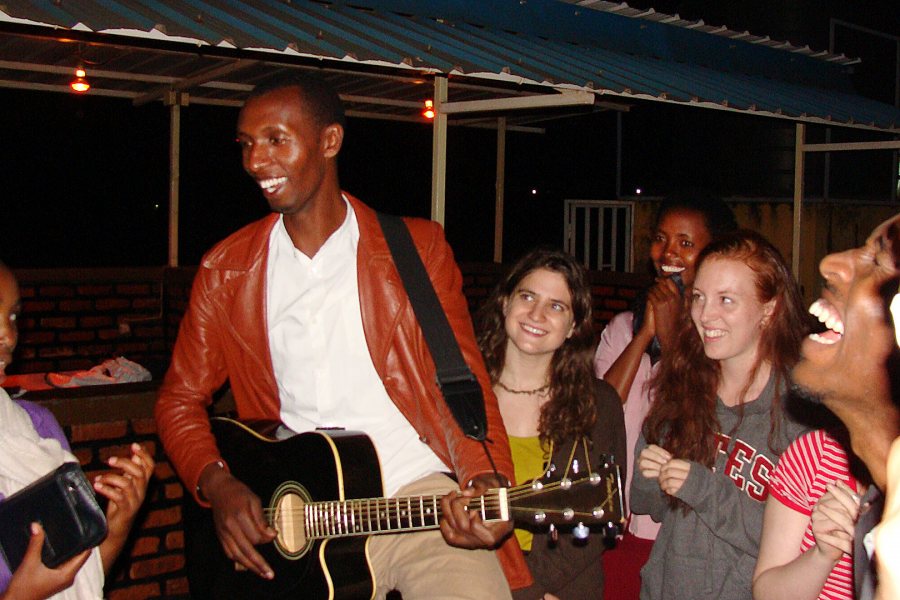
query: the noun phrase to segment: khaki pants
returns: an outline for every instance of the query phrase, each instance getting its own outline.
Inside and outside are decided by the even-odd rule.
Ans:
[[[511,599],[511,593],[495,552],[486,550],[469,550],[452,547],[446,544],[438,529],[415,533],[372,536],[367,547],[377,588],[376,599],[383,600],[389,591],[396,589],[402,594],[403,600],[435,600],[439,599],[478,600]],[[435,494],[442,495],[459,488],[458,484],[444,474],[433,474],[400,489],[397,496]]]

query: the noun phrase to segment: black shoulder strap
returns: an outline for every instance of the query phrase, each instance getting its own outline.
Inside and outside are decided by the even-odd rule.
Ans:
[[[377,212],[378,218],[397,268],[436,366],[437,383],[453,415],[466,436],[478,441],[484,441],[486,434],[486,419],[483,394],[480,385],[464,359],[446,316],[442,308],[407,227],[401,218]]]

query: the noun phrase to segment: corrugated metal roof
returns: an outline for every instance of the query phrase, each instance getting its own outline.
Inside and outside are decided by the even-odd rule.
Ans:
[[[579,6],[613,13],[633,18],[642,19],[695,30],[710,34],[804,55],[844,65],[850,65],[860,63],[859,59],[847,57],[843,54],[835,54],[822,50],[815,50],[808,46],[796,46],[788,41],[774,40],[764,35],[755,35],[748,31],[736,31],[720,25],[713,25],[705,23],[702,19],[696,20],[683,19],[677,14],[671,14],[661,13],[652,8],[645,9],[635,8],[624,2],[612,2],[605,0],[561,0]]]
[[[625,104],[635,100],[677,103],[823,123],[893,131],[900,129],[900,109],[856,95],[850,86],[851,60],[720,28],[704,31],[705,24],[610,3],[570,0],[321,0],[258,0],[251,2],[228,0],[139,1],[135,0],[56,0],[43,3],[7,0],[0,4],[0,85],[63,90],[77,61],[86,61],[96,93],[146,101],[158,98],[169,88],[187,92],[194,103],[238,104],[251,87],[287,67],[324,67],[354,113],[391,118],[416,118],[421,101],[431,95],[430,79],[439,74],[449,75],[451,100],[468,100],[586,88],[607,102]]]

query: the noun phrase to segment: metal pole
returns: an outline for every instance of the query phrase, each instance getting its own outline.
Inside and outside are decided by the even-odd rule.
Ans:
[[[615,184],[615,198],[617,199],[621,198],[622,170],[622,137],[623,121],[621,112],[617,110],[616,115],[616,161]]]
[[[830,197],[830,176],[831,156],[830,152],[824,152],[824,166],[823,189],[823,200],[827,202]],[[832,137],[832,131],[829,126],[825,131],[825,143],[830,145]]]
[[[892,187],[890,197],[895,202],[900,194],[900,190],[898,190],[898,183],[900,183],[900,173],[897,172],[900,170],[900,161],[898,161],[899,153],[894,151],[892,161]],[[894,103],[895,107],[900,107],[900,40],[897,40],[895,44],[895,99]]]
[[[169,183],[169,216],[168,225],[169,231],[168,242],[168,266],[177,267],[179,263],[179,194],[180,172],[180,111],[182,99],[180,93],[170,92],[165,99],[170,108]]]
[[[793,211],[792,263],[792,272],[799,282],[800,274],[800,244],[802,203],[804,194],[804,181],[805,159],[804,147],[805,139],[805,124],[798,122],[795,127],[795,153]]]
[[[447,139],[447,116],[441,109],[443,103],[448,101],[448,81],[446,76],[436,75],[434,82],[434,97],[433,101],[435,113],[433,124],[432,204],[431,209],[431,219],[445,226],[446,179]]]
[[[493,257],[494,263],[502,263],[503,236],[504,210],[505,186],[505,155],[507,118],[500,116],[497,120],[497,146],[496,163],[495,208],[494,252]]]

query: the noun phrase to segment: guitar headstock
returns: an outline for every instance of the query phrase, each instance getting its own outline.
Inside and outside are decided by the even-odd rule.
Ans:
[[[558,528],[573,527],[586,534],[585,528],[592,526],[612,527],[621,528],[624,522],[621,477],[618,464],[608,463],[595,467],[592,472],[553,479],[545,477],[508,489],[508,503],[512,519],[521,524],[537,527],[553,525]]]

